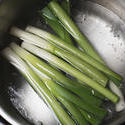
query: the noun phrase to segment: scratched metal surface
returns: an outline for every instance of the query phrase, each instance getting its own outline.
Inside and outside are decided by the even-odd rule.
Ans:
[[[72,15],[76,23],[80,29],[88,38],[95,48],[100,54],[101,56],[105,61],[113,70],[122,75],[124,79],[125,79],[125,24],[123,20],[118,15],[121,13],[115,13],[116,11],[112,12],[116,9],[111,9],[113,11],[108,10],[111,8],[108,5],[108,7],[103,2],[98,2],[99,4],[87,1],[87,2],[80,0],[76,2],[77,3],[73,7]],[[1,71],[1,76],[3,76],[4,81],[1,81],[5,84],[0,88],[0,112],[4,118],[8,120],[11,124],[16,125],[32,124],[39,125],[41,124],[46,125],[56,125],[58,124],[53,115],[49,109],[37,95],[24,79],[14,68],[5,61],[3,61],[1,57],[0,59],[0,63],[4,64],[5,65],[0,65]],[[111,112],[110,111],[109,116],[104,124],[109,125],[107,124],[114,125],[120,125],[124,120],[125,113],[124,111],[120,113]],[[35,25],[41,27],[42,27],[40,18],[39,17],[30,22],[37,24]],[[107,106],[109,111],[114,108],[110,107],[113,105],[109,105]],[[98,5],[102,3],[106,6],[104,7],[100,5]],[[124,89],[124,85],[120,88]],[[44,26],[45,29],[49,27]],[[100,1],[98,0],[92,0],[95,1]],[[5,75],[7,76],[9,77],[5,77]],[[108,9],[104,8],[107,7]],[[122,82],[124,83],[125,80]],[[104,1],[106,0],[101,0]]]

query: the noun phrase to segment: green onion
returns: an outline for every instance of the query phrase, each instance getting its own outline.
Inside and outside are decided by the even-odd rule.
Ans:
[[[46,72],[41,68],[43,64],[38,58],[32,56],[32,60],[30,60],[31,64],[32,62],[31,66],[35,71],[39,73],[39,72],[43,72],[49,76],[50,77],[54,79],[52,80],[55,80],[64,87],[80,97],[82,100],[88,103],[96,106],[100,106],[102,102],[101,100],[97,98],[92,96],[90,91],[87,90],[89,89],[85,87],[87,86],[81,86],[79,83],[75,82],[72,80],[66,77],[59,72],[54,70],[55,69],[49,68],[48,69],[50,73],[52,71],[52,74],[54,74],[54,76],[49,74],[48,72]],[[31,61],[33,60],[37,60],[35,61]],[[44,68],[46,68],[45,66],[44,64]],[[37,66],[38,65],[40,66]]]
[[[108,81],[107,77],[102,73],[94,67],[82,60],[76,56],[75,56],[68,52],[49,43],[46,41],[41,39],[40,41],[36,41],[32,39],[32,41],[25,40],[23,41],[27,42],[22,44],[30,43],[35,45],[39,47],[49,51],[50,52],[62,58],[71,64],[82,72],[86,74],[88,76],[94,80],[98,82],[105,87]],[[46,49],[45,46],[48,46],[46,45],[51,46],[51,49],[49,49],[49,47]],[[42,46],[43,44],[44,42],[44,46]],[[53,51],[52,49],[53,47]]]
[[[71,75],[76,78],[82,82],[87,84],[89,86],[97,91],[101,94],[108,98],[110,100],[115,103],[117,103],[118,99],[118,97],[107,89],[100,85],[96,82],[91,79],[82,73],[78,70],[73,67],[64,61],[55,56],[48,52],[44,50],[34,46],[35,45],[30,45],[30,49],[27,45],[25,48],[29,50],[31,52],[47,61],[53,65],[58,66],[56,67],[60,68]],[[15,51],[19,53],[21,56],[21,53],[24,54],[24,52],[22,53],[23,52],[19,49],[15,49]],[[26,55],[27,54],[23,55],[26,56]]]
[[[70,101],[76,105],[84,110],[93,114],[100,118],[104,117],[107,113],[106,110],[103,109],[95,106],[93,106],[89,104],[88,104],[82,100],[77,96],[68,91],[64,88],[54,82],[51,81],[53,80],[46,80],[45,85],[46,83],[46,85],[53,94],[54,96],[58,98],[59,97],[65,98],[65,99]]]
[[[54,48],[56,47],[53,48],[51,44],[48,43],[48,45],[45,40],[42,39],[37,36],[24,31],[19,29],[20,28],[13,27],[11,30],[11,34],[22,39],[25,39],[25,42],[27,39],[27,41],[35,44],[35,45],[43,47],[44,49],[56,54],[56,51],[54,51],[55,49]],[[102,99],[104,99],[104,98],[102,95],[98,94],[99,93],[93,90],[91,91],[94,92],[94,95]]]
[[[60,6],[57,2],[53,1],[48,4],[49,7],[52,11],[60,20],[65,28],[75,39],[79,44],[85,51],[87,53],[92,57],[93,57],[100,62],[104,64],[104,61],[100,58],[98,54],[91,45],[86,38],[80,31],[74,23],[70,18]],[[121,78],[117,80],[116,78],[112,78],[112,77],[109,73],[109,78],[111,78],[110,80],[114,79],[113,80],[113,82],[118,86],[119,86],[121,79]]]
[[[85,110],[92,113],[97,116],[102,118],[103,117],[105,116],[107,112],[104,110],[95,106],[93,106],[89,104],[88,104],[82,100],[77,96],[73,94],[69,91],[67,90],[63,87],[54,82],[49,78],[48,77],[47,75],[42,72],[39,71],[34,68],[30,63],[29,61],[28,63],[39,77],[45,84],[56,98],[59,99],[61,97],[72,102],[73,103]]]
[[[43,98],[45,102],[49,103],[49,104],[54,111],[56,115],[62,124],[67,125],[75,125],[75,124],[68,114],[65,111],[57,101],[54,96],[53,96],[49,90],[39,78],[31,69],[30,67],[29,69],[29,65],[28,67],[25,62],[17,55],[9,48],[8,48],[3,51],[3,55],[9,60],[11,64],[15,66],[24,76],[29,82],[29,83],[32,87],[40,96],[41,97]]]
[[[100,124],[102,120],[101,120],[98,118],[94,116],[92,116],[94,115],[89,113],[88,115],[83,109],[79,108],[80,111],[85,118],[90,124],[95,125],[100,125]]]
[[[62,0],[61,2],[61,6],[69,16],[70,14],[70,0]]]
[[[63,27],[60,22],[50,10],[48,7],[43,8],[40,12],[39,10],[39,13],[43,18],[45,21],[55,32],[57,34],[64,40],[68,43],[72,44],[72,40],[69,34]]]
[[[77,108],[77,106],[73,106],[75,105],[69,101],[68,101],[65,99],[61,97],[59,97],[58,100],[65,106],[68,111],[69,109],[69,111],[73,116],[74,120],[75,118],[76,120],[77,121],[79,125],[89,125],[88,121],[87,121],[81,113]],[[86,112],[86,114],[87,114],[87,113]]]
[[[55,54],[60,57],[64,59],[74,66],[87,75],[91,78],[100,83],[101,85],[106,86],[108,80],[106,76],[104,74],[97,70],[97,69],[86,62],[82,60],[76,56],[75,56],[68,52],[62,49],[57,47],[43,39],[39,37],[29,33],[21,30],[19,29],[17,29],[17,31],[15,35],[18,37],[22,37],[20,38],[24,39],[24,41],[38,46],[54,54]]]
[[[83,52],[81,51],[77,48],[72,45],[69,44],[65,42],[61,39],[47,32],[37,28],[30,26],[29,25],[26,29],[26,31],[33,33],[53,43],[67,50],[75,55],[76,55],[80,58],[87,62],[95,67],[99,70],[103,72],[109,76],[111,76],[120,81],[122,80],[122,77],[116,73],[114,72],[105,65],[97,61],[93,58],[89,56]],[[18,31],[16,28],[12,28],[11,30],[11,34],[14,35],[16,35]]]
[[[63,98],[60,96],[59,97],[58,91],[57,93],[54,89],[55,92],[53,93],[53,90],[50,89],[50,90],[57,99],[66,107],[64,108],[68,108],[67,109],[73,116],[73,118],[77,120],[78,124],[83,125],[83,124],[88,125],[87,121],[86,121],[79,111],[79,110],[76,109],[72,104],[73,103],[71,103],[67,100]],[[58,88],[55,83],[53,84],[52,78],[51,80],[47,75],[42,72],[38,71],[31,63],[27,61],[29,65],[35,72],[39,77],[48,87],[49,89],[51,87],[48,83],[48,82],[53,85],[53,88],[55,85],[55,89],[56,87],[58,90]],[[59,90],[59,94],[60,92],[62,96],[66,94],[64,94],[65,92],[66,91],[62,91],[60,88]],[[69,94],[72,96],[74,95]]]
[[[33,66],[34,64],[34,68],[35,67],[39,70],[45,73],[46,74],[50,77],[62,84],[62,86],[64,86],[65,87],[79,96],[86,102],[90,103],[91,104],[99,106],[101,104],[101,100],[100,100],[97,98],[93,96],[92,95],[92,94],[96,94],[96,92],[92,93],[94,92],[90,90],[85,86],[81,85],[78,83],[68,78],[62,74],[62,73],[55,69],[50,66],[41,60],[40,60],[29,53],[22,49],[20,50],[24,53],[26,53],[24,57],[23,54],[21,55],[20,56],[27,61],[28,59],[32,64]]]
[[[112,91],[113,92],[119,97],[119,101],[115,106],[116,113],[117,112],[119,112],[124,110],[125,108],[125,101],[124,96],[121,90],[119,89],[121,88],[119,88],[111,81],[110,80],[109,87]]]
[[[59,19],[66,29],[78,43],[85,51],[86,53],[93,57],[97,60],[101,62],[102,64],[103,62],[100,57],[89,42],[88,41],[86,38],[80,31],[75,24],[70,18],[67,14],[60,6],[57,2],[53,1],[51,1],[48,5],[48,6],[52,11]]]

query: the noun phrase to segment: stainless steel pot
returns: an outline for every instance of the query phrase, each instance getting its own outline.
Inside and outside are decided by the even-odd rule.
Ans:
[[[125,78],[125,13],[124,15],[125,9],[125,0],[88,0],[84,1],[80,0],[76,1],[72,8],[72,14],[74,19],[78,26],[81,30],[88,38],[95,48],[100,54],[107,64],[115,71],[120,74]],[[10,65],[1,57],[0,58],[0,111],[0,115],[13,125],[25,125],[34,124],[38,125],[43,123],[43,125],[56,125],[58,124],[53,115],[48,108],[44,103],[37,95],[22,76]],[[114,109],[112,105],[107,105],[109,112],[109,116],[104,123],[106,125],[119,125],[125,121],[125,111],[117,113],[115,112],[110,112],[110,109]],[[30,22],[39,27],[43,27],[41,23],[41,19],[38,17],[34,17],[34,19]],[[124,89],[125,87],[124,85],[125,79],[123,81],[123,86],[120,86],[124,93],[125,93]],[[46,28],[45,23],[43,28]]]

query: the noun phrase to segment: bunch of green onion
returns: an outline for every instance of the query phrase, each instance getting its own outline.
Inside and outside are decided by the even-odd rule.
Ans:
[[[55,32],[57,36],[38,28],[31,26],[27,26],[26,30],[24,31],[16,27],[11,27],[10,34],[23,40],[21,47],[14,43],[12,43],[7,49],[3,50],[3,54],[10,62],[13,65],[25,76],[29,83],[32,87],[45,101],[50,107],[54,112],[61,124],[68,125],[97,125],[101,124],[102,120],[106,117],[107,111],[100,106],[106,98],[116,104],[118,103],[119,97],[107,88],[108,82],[110,79],[119,87],[122,79],[120,75],[114,72],[109,68],[106,65],[92,46],[87,40],[85,36],[81,33],[75,24],[71,19],[69,15],[70,13],[70,7],[69,0],[63,0],[63,2],[59,4],[55,1],[51,1],[46,7],[39,12],[42,17],[45,21]],[[79,45],[83,50],[83,51],[79,49],[73,44],[71,35]],[[71,76],[70,79],[67,74]]]

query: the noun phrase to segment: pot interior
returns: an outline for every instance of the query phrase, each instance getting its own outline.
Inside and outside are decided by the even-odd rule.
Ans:
[[[100,54],[109,67],[119,74],[124,78],[123,83],[121,87],[122,90],[124,90],[125,74],[125,22],[117,15],[110,10],[96,3],[90,1],[86,1],[80,0],[76,2],[75,3],[72,8],[72,16],[77,25],[83,33],[84,33],[95,48]],[[14,67],[1,57],[0,58],[0,84],[0,114],[12,124],[23,124],[29,124],[42,125],[40,124],[49,125],[58,125],[58,122],[49,109],[44,103],[42,100],[34,91],[26,81]],[[114,110],[114,106],[110,103],[105,103],[104,106],[108,108],[109,114],[107,118],[105,119],[104,124],[118,125],[124,121],[124,115],[125,115],[124,111],[120,113],[116,113]],[[34,16],[32,20],[29,23],[35,26],[51,31],[51,29],[43,23],[42,19],[38,16]],[[13,38],[12,38],[8,38],[12,40],[18,40]],[[123,91],[123,92],[125,96],[125,92]]]

